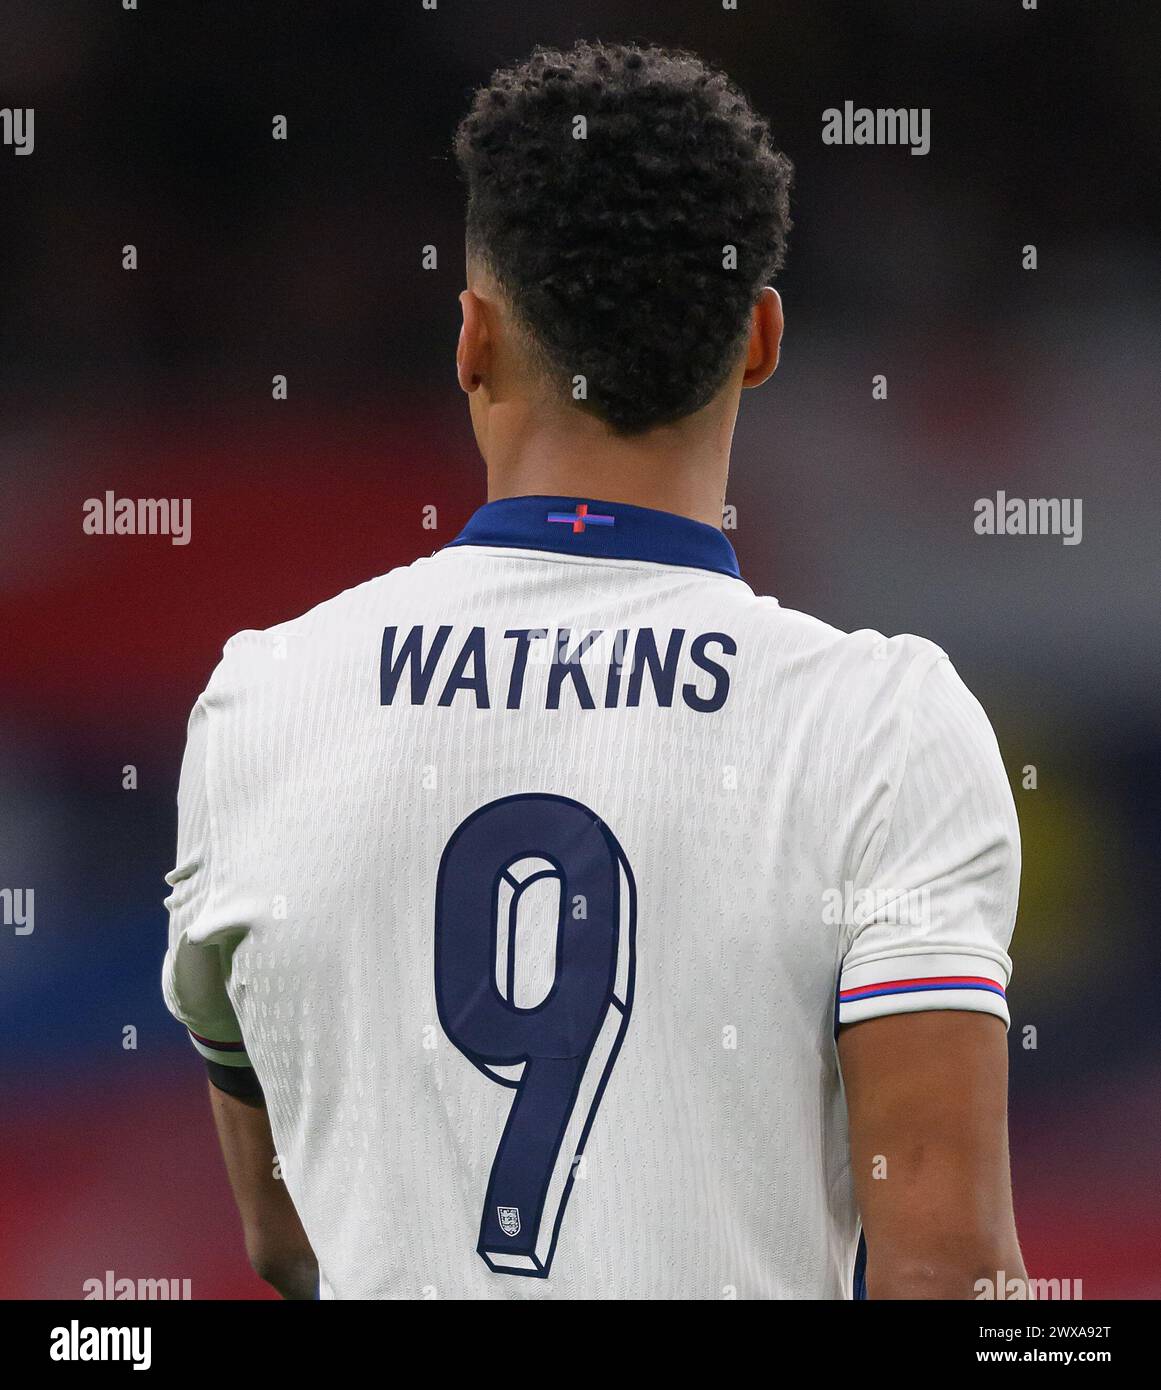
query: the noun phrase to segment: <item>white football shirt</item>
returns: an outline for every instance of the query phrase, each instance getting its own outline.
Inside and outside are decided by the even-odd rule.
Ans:
[[[574,498],[523,497],[485,505],[452,546],[346,592],[284,625],[234,636],[191,717],[181,785],[164,997],[206,1058],[256,1069],[289,1190],[319,1260],[323,1298],[849,1298],[858,1237],[835,1025],[908,1010],[971,1009],[1008,1018],[1005,997],[1019,874],[1018,826],[990,723],[941,650],[924,639],[841,632],[750,591],[721,532],[669,513]]]

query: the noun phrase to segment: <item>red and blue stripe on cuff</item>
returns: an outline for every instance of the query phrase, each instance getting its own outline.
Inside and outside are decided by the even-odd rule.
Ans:
[[[934,977],[877,982],[840,991],[839,998],[841,1004],[888,995],[945,990],[980,990],[993,993],[1002,998],[1006,998],[1004,987],[988,977],[968,976],[942,976]]]

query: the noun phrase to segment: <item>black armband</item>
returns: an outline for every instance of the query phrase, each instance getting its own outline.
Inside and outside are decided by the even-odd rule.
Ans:
[[[249,1105],[258,1107],[265,1106],[264,1092],[253,1068],[249,1066],[238,1067],[225,1065],[206,1059],[206,1063],[210,1081],[218,1089]]]

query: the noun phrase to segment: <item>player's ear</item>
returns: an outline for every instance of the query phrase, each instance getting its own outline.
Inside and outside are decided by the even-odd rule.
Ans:
[[[752,311],[745,369],[742,382],[743,387],[750,388],[761,385],[771,376],[778,365],[781,339],[784,325],[781,300],[777,291],[770,287],[765,287]]]
[[[487,371],[487,360],[490,346],[486,316],[481,301],[473,291],[468,288],[459,295],[463,318],[457,348],[456,360],[459,385],[465,393],[473,393],[481,384]]]

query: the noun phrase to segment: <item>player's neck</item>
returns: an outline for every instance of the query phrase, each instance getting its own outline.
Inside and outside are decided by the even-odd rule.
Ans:
[[[646,507],[677,514],[720,528],[728,470],[732,427],[681,424],[633,437],[617,437],[592,418],[572,411],[566,419],[533,424],[525,421],[520,430],[491,431],[486,452],[489,501],[516,496],[539,495],[588,498]]]

